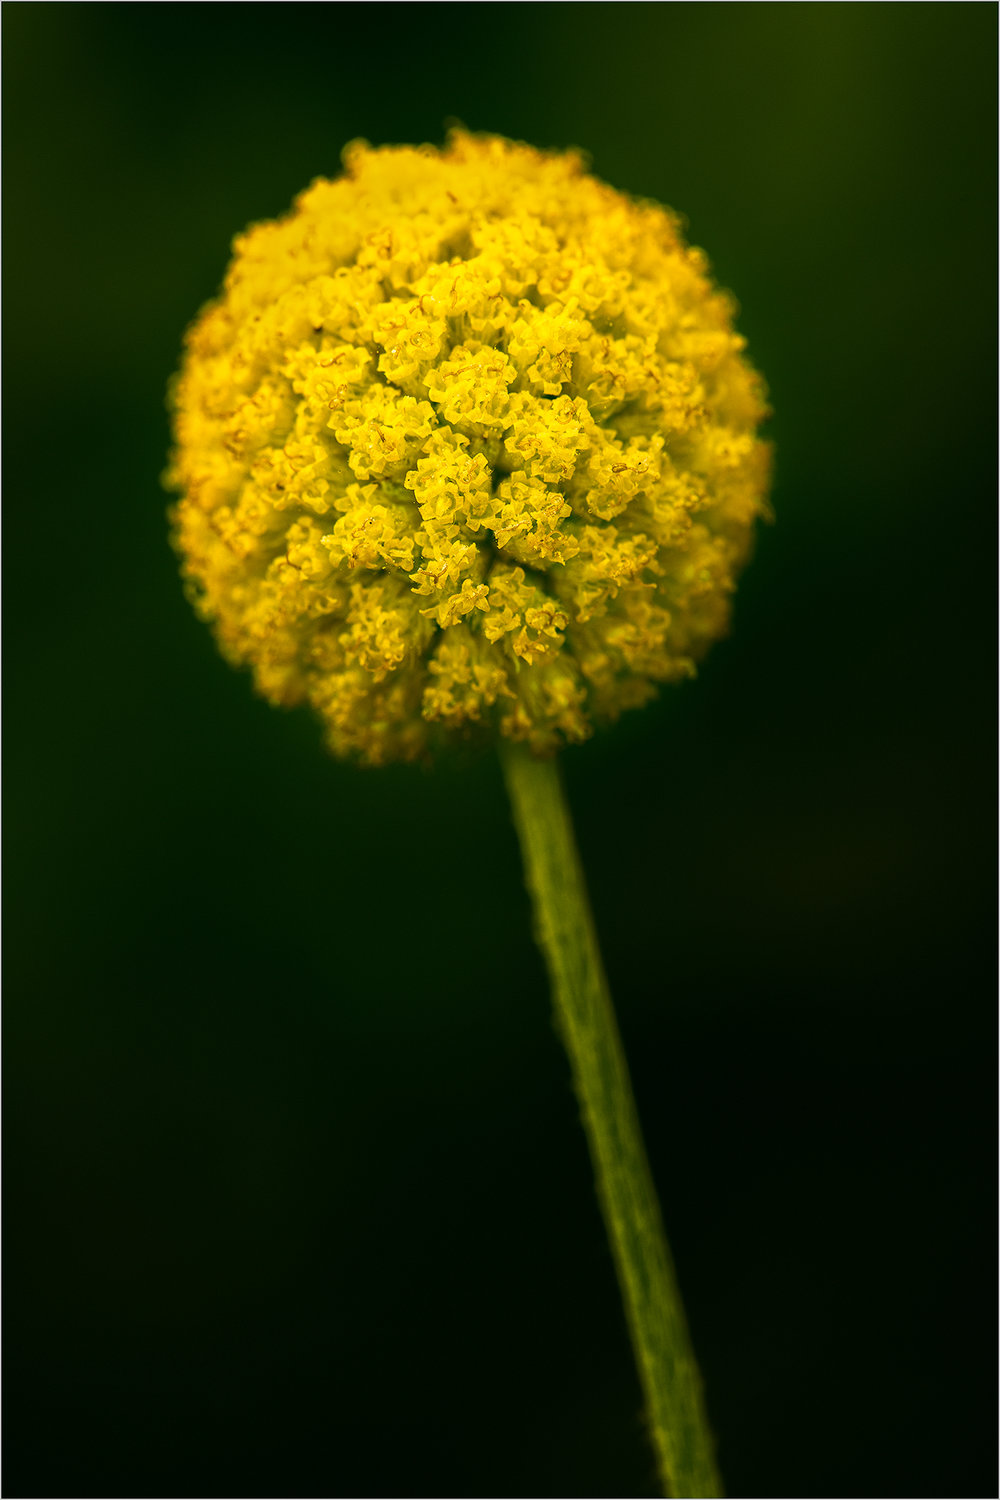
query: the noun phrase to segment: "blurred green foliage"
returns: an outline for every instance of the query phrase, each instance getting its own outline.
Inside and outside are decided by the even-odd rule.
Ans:
[[[218,284],[235,231],[280,212],[313,176],[334,174],[345,141],[439,141],[448,117],[548,146],[583,145],[608,182],[673,204],[743,305],[741,326],[773,392],[777,515],[739,592],[734,633],[692,683],[564,759],[592,893],[731,1494],[972,1495],[992,1493],[992,1104],[995,7],[976,4],[25,5],[4,7],[7,747],[8,1492],[21,1495],[652,1495],[656,1488],[621,1313],[530,923],[499,772],[489,757],[365,774],[326,759],[308,716],[273,713],[224,665],[181,597],[158,481],[169,436],[163,398],[185,324]]]

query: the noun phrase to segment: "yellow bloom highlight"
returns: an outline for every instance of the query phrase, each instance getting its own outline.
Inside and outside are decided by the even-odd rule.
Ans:
[[[254,227],[238,238],[221,296],[194,323],[173,397],[175,441],[168,482],[181,494],[172,517],[190,593],[230,661],[252,667],[258,690],[276,704],[310,703],[323,716],[331,749],[373,763],[420,755],[440,734],[482,725],[544,753],[651,697],[657,685],[690,676],[700,654],[727,629],[730,596],[766,499],[770,453],[755,431],[766,412],[761,382],[744,358],[730,300],[710,283],[703,254],[686,246],[669,210],[625,197],[587,174],[581,158],[456,131],[445,150],[349,146],[342,178],[314,183],[284,220]]]

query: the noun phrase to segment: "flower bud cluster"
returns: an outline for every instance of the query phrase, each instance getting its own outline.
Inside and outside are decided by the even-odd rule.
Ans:
[[[544,753],[651,697],[659,684],[690,676],[700,655],[727,627],[730,595],[766,499],[770,453],[755,431],[766,410],[760,381],[744,358],[730,300],[710,283],[703,254],[686,246],[668,210],[628,198],[587,175],[581,158],[456,132],[445,150],[348,147],[343,178],[314,183],[284,220],[254,227],[238,239],[222,293],[189,330],[184,364],[174,388],[174,532],[193,600],[231,661],[251,666],[259,692],[278,704],[310,703],[323,718],[332,751],[375,763],[418,756],[441,732],[484,726]]]

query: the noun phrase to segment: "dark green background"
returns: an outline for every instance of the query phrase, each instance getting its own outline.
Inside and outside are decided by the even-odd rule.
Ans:
[[[554,1036],[500,777],[491,757],[367,774],[327,760],[308,716],[272,712],[221,661],[181,597],[158,484],[168,438],[163,396],[185,324],[219,283],[233,233],[284,208],[316,174],[335,174],[345,141],[439,141],[448,117],[550,146],[583,145],[608,182],[674,204],[744,307],[740,323],[773,394],[777,513],[739,592],[734,631],[692,683],[563,759],[596,912],[731,1494],[755,1496],[992,1495],[994,354],[994,6],[985,4],[6,5],[5,28],[7,1484],[9,1496],[638,1496],[656,1493],[635,1378],[564,1061]]]

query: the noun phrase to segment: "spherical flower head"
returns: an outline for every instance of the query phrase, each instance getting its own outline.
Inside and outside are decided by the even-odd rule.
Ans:
[[[275,704],[311,703],[323,719],[332,751],[374,763],[416,757],[445,734],[482,726],[545,754],[693,672],[696,660],[727,627],[730,595],[766,499],[770,454],[755,432],[765,412],[761,382],[744,358],[730,300],[710,283],[702,253],[686,246],[669,210],[625,197],[587,174],[582,158],[455,132],[445,150],[349,146],[341,179],[313,183],[284,220],[255,226],[237,239],[222,293],[189,330],[184,365],[174,387],[175,445],[168,482],[181,494],[172,516],[192,599],[230,661],[251,666],[258,690]]]

